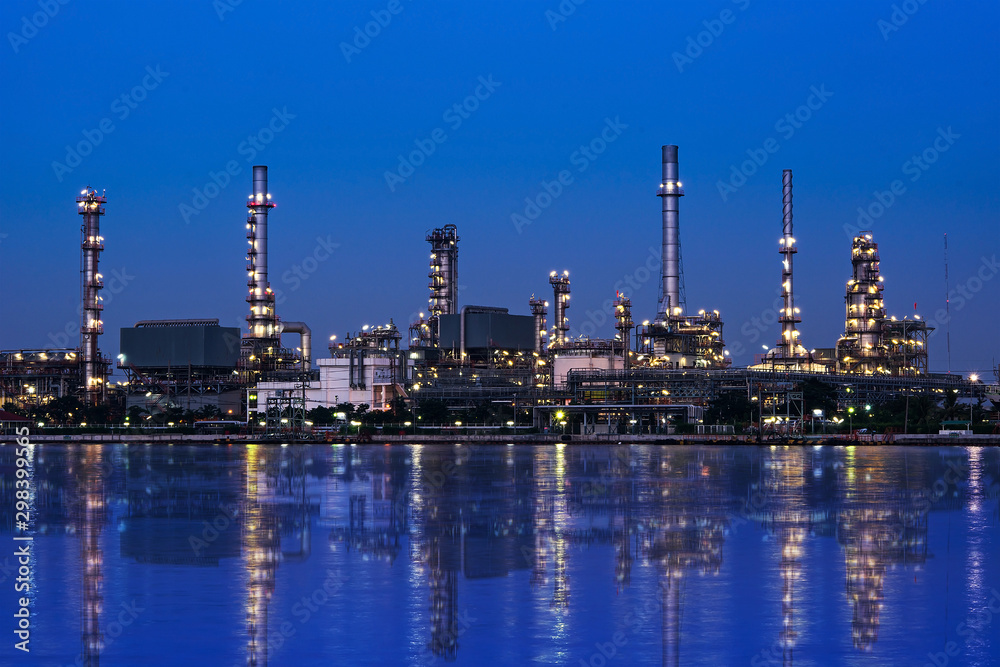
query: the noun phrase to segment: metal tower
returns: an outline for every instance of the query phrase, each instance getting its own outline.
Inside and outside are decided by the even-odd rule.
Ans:
[[[560,347],[566,344],[569,327],[565,311],[569,308],[570,288],[569,271],[565,270],[562,275],[558,275],[556,271],[551,272],[549,281],[553,288],[554,294],[554,320],[553,335],[549,346]]]
[[[84,394],[85,403],[91,407],[103,401],[108,370],[108,362],[101,357],[97,338],[103,333],[102,310],[100,291],[103,287],[102,276],[99,272],[100,255],[103,250],[103,238],[100,234],[100,217],[104,215],[106,198],[87,186],[76,199],[79,209],[78,213],[83,216],[81,247],[82,309],[81,336],[81,363],[83,368]]]

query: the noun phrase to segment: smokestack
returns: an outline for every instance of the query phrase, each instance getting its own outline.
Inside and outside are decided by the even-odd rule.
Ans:
[[[252,171],[253,191],[247,203],[248,210],[247,235],[249,246],[247,257],[248,281],[249,293],[247,299],[250,305],[250,314],[247,319],[251,338],[272,338],[279,335],[274,305],[274,295],[269,285],[268,276],[268,211],[276,205],[271,202],[268,191],[267,166],[254,166]]]
[[[679,230],[679,198],[684,195],[679,179],[678,158],[678,146],[665,144],[662,148],[662,181],[657,194],[662,200],[662,300],[659,306],[657,320],[661,321],[671,314],[680,313],[677,309],[682,307],[680,296],[680,253]]]
[[[100,356],[98,338],[103,332],[102,312],[103,308],[99,294],[103,286],[102,276],[99,272],[100,255],[103,248],[103,239],[100,235],[100,217],[105,214],[106,197],[97,194],[94,189],[87,186],[76,199],[80,213],[83,217],[81,246],[82,282],[81,362],[83,367],[85,402],[88,406],[97,405],[102,400],[106,378],[106,367]]]
[[[783,236],[780,242],[779,253],[783,256],[782,267],[782,283],[783,311],[779,319],[782,329],[781,336],[776,347],[777,357],[789,359],[801,356],[798,352],[799,345],[796,324],[801,320],[795,313],[793,293],[793,256],[797,252],[793,235],[792,170],[785,169],[782,176],[783,190]]]

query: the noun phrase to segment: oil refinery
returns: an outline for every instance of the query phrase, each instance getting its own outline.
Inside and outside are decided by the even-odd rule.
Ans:
[[[254,166],[246,219],[247,329],[221,326],[218,319],[144,320],[120,331],[119,383],[110,382],[112,360],[101,353],[99,341],[103,333],[100,261],[104,246],[100,225],[108,198],[88,186],[76,197],[81,224],[81,320],[79,348],[0,350],[0,379],[4,403],[42,405],[62,397],[77,397],[87,406],[114,404],[121,411],[135,408],[152,415],[170,408],[215,409],[228,418],[275,429],[301,427],[308,409],[365,404],[378,411],[436,401],[457,412],[487,404],[499,425],[541,428],[570,421],[578,434],[667,433],[678,423],[703,425],[705,407],[723,392],[740,392],[755,403],[761,420],[782,410],[789,417],[804,418],[799,383],[816,379],[835,390],[839,409],[929,394],[935,401],[947,392],[974,401],[998,394],[990,380],[929,372],[927,338],[933,329],[917,315],[901,319],[887,316],[878,245],[871,231],[861,231],[843,251],[846,281],[844,334],[826,347],[808,347],[800,336],[801,313],[795,302],[794,260],[799,251],[793,231],[792,170],[781,172],[781,237],[778,245],[781,304],[778,341],[747,368],[735,368],[725,342],[723,313],[708,307],[687,307],[681,253],[680,200],[685,194],[680,176],[678,146],[666,144],[661,151],[662,179],[655,195],[661,200],[661,272],[656,303],[637,304],[621,293],[615,293],[613,338],[570,337],[571,277],[567,270],[538,271],[538,293],[525,294],[526,314],[511,313],[507,307],[459,304],[459,229],[452,223],[429,231],[428,300],[425,313],[401,328],[392,320],[342,336],[329,332],[328,355],[317,355],[306,321],[282,319],[268,276],[268,219],[274,208],[266,166]],[[635,324],[633,308],[650,314]]]

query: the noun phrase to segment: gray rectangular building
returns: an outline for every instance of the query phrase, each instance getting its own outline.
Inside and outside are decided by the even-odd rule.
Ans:
[[[239,328],[218,326],[218,320],[169,320],[138,322],[134,328],[121,328],[120,341],[120,351],[124,358],[123,362],[142,369],[190,368],[207,369],[235,369],[240,355],[241,332]]]
[[[501,312],[469,312],[464,315],[465,319],[465,351],[493,349],[532,351],[534,347],[534,318],[530,316],[512,315]],[[440,315],[440,339],[439,344],[441,348],[459,350],[461,346],[461,322],[463,315],[459,314]]]

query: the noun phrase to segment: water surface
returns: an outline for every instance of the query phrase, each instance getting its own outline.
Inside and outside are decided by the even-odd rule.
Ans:
[[[0,599],[7,623],[0,663],[52,665],[487,665],[981,665],[1000,664],[1000,542],[997,538],[1000,455],[987,448],[602,446],[158,446],[130,445],[32,446],[31,654],[14,650],[14,545],[14,447],[1,448],[5,544]]]

